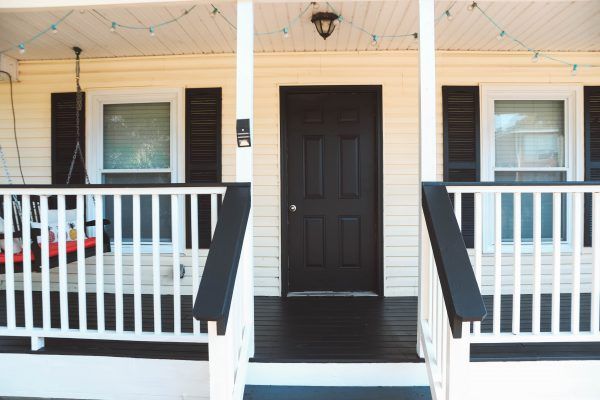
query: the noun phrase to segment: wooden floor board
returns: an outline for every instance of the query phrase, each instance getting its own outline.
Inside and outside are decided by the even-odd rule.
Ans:
[[[416,297],[381,298],[373,297],[294,297],[288,298],[266,297],[255,297],[255,333],[256,341],[254,361],[267,362],[418,362],[423,361],[416,355],[416,343],[417,301]]]

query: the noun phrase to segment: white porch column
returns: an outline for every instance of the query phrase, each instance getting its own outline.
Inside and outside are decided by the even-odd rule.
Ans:
[[[253,148],[254,144],[253,123],[253,110],[254,44],[254,28],[253,5],[252,0],[240,0],[237,4],[237,42],[236,65],[236,119],[250,119],[250,147],[236,147],[236,182],[253,182]],[[254,356],[254,307],[253,298],[254,294],[253,271],[253,203],[248,222],[241,258],[240,268],[243,274],[244,298],[244,316],[246,320],[249,347],[249,357]],[[252,203],[254,198],[252,189]]]
[[[435,5],[434,0],[419,0],[419,131],[419,141],[420,147],[419,158],[420,162],[419,169],[419,183],[426,181],[436,181],[436,98],[435,17]],[[418,341],[417,348],[419,355],[423,357],[420,324],[422,318],[428,310],[429,292],[429,282],[430,246],[419,197],[420,222],[419,229],[419,318]]]

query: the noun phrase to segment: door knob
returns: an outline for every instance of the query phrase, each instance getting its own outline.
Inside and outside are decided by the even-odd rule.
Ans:
[[[295,212],[297,209],[296,205],[293,204],[289,206],[289,210],[292,212]]]

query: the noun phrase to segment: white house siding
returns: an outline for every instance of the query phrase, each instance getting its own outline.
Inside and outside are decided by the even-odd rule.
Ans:
[[[418,195],[418,65],[416,52],[383,52],[341,53],[305,53],[261,54],[256,56],[254,113],[255,195],[255,285],[257,295],[280,295],[280,238],[279,85],[342,85],[379,84],[383,86],[384,227],[385,295],[417,295]],[[231,55],[183,56],[82,60],[82,87],[88,91],[98,88],[148,87],[223,87],[223,180],[234,180],[235,165],[235,57]],[[73,60],[67,61],[23,62],[20,66],[20,82],[14,85],[17,125],[25,174],[27,183],[50,183],[50,92],[74,91]],[[600,72],[583,69],[574,78],[567,67],[543,61],[533,64],[529,55],[510,53],[443,52],[438,54],[437,67],[438,100],[437,109],[438,135],[438,172],[441,180],[442,162],[441,85],[476,85],[482,83],[545,83],[550,84],[573,83],[600,85]],[[0,142],[8,156],[12,174],[16,177],[16,154],[12,138],[12,126],[7,85],[0,85]],[[600,64],[600,55],[576,53],[560,55],[574,62]],[[164,266],[163,279],[166,284],[170,278],[169,267]],[[111,282],[111,265],[106,265],[107,283]],[[148,284],[152,281],[148,275],[143,281]],[[107,264],[111,263],[110,257],[105,257]],[[91,265],[89,271],[92,276],[94,269]],[[183,264],[190,261],[184,257]]]

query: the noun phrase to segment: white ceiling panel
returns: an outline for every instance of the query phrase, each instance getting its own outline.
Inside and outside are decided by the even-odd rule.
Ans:
[[[180,16],[185,10],[184,6],[120,7],[75,11],[59,25],[57,34],[48,33],[27,44],[25,54],[20,54],[15,46],[26,41],[66,14],[65,10],[10,13],[0,13],[0,51],[13,47],[5,53],[19,59],[61,59],[73,57],[71,47],[78,46],[84,49],[83,57],[113,57],[155,55],[231,53],[235,51],[235,29],[227,21],[236,24],[236,3],[217,4],[222,15],[211,16],[211,4],[197,4],[191,12],[171,24],[156,28],[156,35],[152,37],[147,29],[130,29],[118,28],[116,32],[110,32],[111,20],[126,25],[148,27]],[[255,5],[256,52],[267,52],[413,50],[418,48],[418,41],[411,37],[401,37],[418,31],[418,0],[401,0],[385,2],[345,2],[319,3],[318,11],[310,7],[291,28],[287,39],[280,30],[289,25],[310,3],[259,3]],[[530,47],[542,51],[600,51],[600,0],[568,2],[522,2],[479,1],[481,8],[509,33]],[[479,11],[467,11],[468,2],[441,0],[436,3],[436,12],[440,17],[436,26],[437,49],[444,50],[522,51],[519,45],[507,39],[497,40],[498,30]],[[334,10],[345,18],[326,41],[321,38],[310,21],[312,12]],[[376,46],[371,45],[371,33],[381,37]],[[442,15],[449,7],[453,17],[450,21]]]

